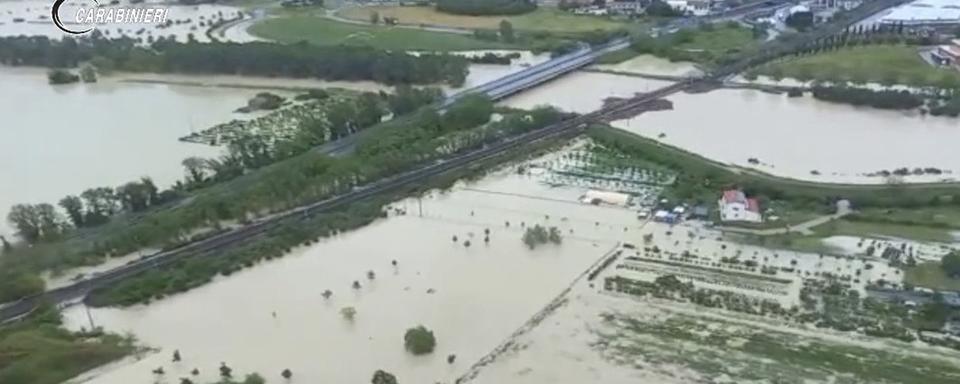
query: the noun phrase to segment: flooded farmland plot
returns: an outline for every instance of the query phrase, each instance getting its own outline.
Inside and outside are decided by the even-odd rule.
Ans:
[[[137,361],[131,360],[104,368],[86,377],[90,383],[121,384],[175,382],[187,376],[196,382],[216,381],[220,362],[225,362],[238,374],[257,372],[278,383],[280,370],[291,369],[295,382],[367,382],[374,371],[381,368],[395,374],[402,383],[451,382],[472,364],[493,349],[626,236],[639,232],[645,223],[636,219],[634,211],[618,207],[583,204],[576,201],[588,188],[546,185],[541,172],[518,173],[513,165],[474,183],[460,183],[447,192],[435,191],[419,199],[406,199],[390,205],[391,216],[364,228],[295,250],[292,255],[237,273],[191,291],[152,303],[123,309],[91,309],[92,321],[110,331],[133,333],[143,344],[158,349]],[[403,349],[403,331],[419,324],[429,327],[437,336],[437,348],[431,355],[413,356]],[[527,226],[556,227],[562,235],[561,244],[538,244],[533,249],[522,241]],[[84,309],[76,306],[65,313],[70,328],[90,327]],[[353,307],[356,313],[352,321],[341,315],[342,308]],[[172,351],[179,350],[184,360],[170,363]],[[150,373],[158,367],[164,367],[164,378]],[[196,379],[188,374],[196,367],[201,373]],[[327,289],[334,293],[328,300],[321,295]],[[455,363],[447,363],[447,355],[455,355]]]
[[[824,238],[821,242],[846,255],[881,255],[890,248],[901,252],[905,259],[912,257],[918,262],[929,261],[940,261],[942,257],[959,246],[958,242],[949,243],[923,242],[905,239],[891,238],[885,238],[879,239],[837,235]]]
[[[614,126],[682,148],[720,162],[752,168],[778,176],[822,182],[881,184],[889,180],[882,174],[904,168],[909,171],[902,179],[907,182],[930,182],[955,180],[960,162],[960,152],[953,149],[953,143],[960,142],[960,127],[956,119],[927,116],[923,117],[907,113],[861,108],[819,101],[808,97],[794,98],[752,90],[732,90],[722,89],[703,94],[677,94],[669,98],[674,104],[674,111],[659,113],[648,113],[635,118],[613,122]],[[934,169],[939,172],[915,174],[914,169]]]
[[[847,281],[851,288],[863,293],[867,286],[881,280],[891,284],[900,284],[902,277],[900,269],[889,265],[888,261],[880,257],[882,249],[872,256],[841,256],[773,249],[738,243],[727,239],[718,231],[704,228],[696,223],[686,223],[678,226],[652,225],[647,227],[648,237],[635,253],[648,258],[679,261],[696,266],[725,269],[732,273],[740,271],[750,271],[789,280],[838,278]],[[792,291],[792,296],[796,297],[796,291]]]
[[[507,383],[544,384],[560,382],[741,383],[951,383],[960,379],[960,353],[946,349],[872,338],[814,328],[791,325],[766,317],[742,314],[648,297],[641,298],[602,291],[585,283],[574,288],[563,306],[537,328],[517,340],[514,348],[481,370],[472,383]]]

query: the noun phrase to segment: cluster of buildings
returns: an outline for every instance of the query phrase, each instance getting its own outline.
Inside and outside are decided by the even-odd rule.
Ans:
[[[784,23],[789,16],[799,13],[810,12],[813,16],[814,23],[821,23],[830,20],[834,14],[840,11],[846,11],[855,8],[861,4],[863,0],[808,0],[797,2],[793,5],[788,4],[781,8],[775,10],[772,15],[758,19],[757,22],[765,22],[774,25]]]
[[[763,221],[760,205],[757,199],[747,197],[744,192],[738,189],[731,189],[723,192],[717,206],[720,222],[759,223]],[[711,215],[709,207],[703,205],[689,206],[684,205],[670,206],[665,201],[661,201],[660,207],[652,212],[647,209],[641,209],[638,213],[638,218],[645,219],[649,217],[658,222],[675,224],[687,219],[705,220],[709,221],[714,219]]]
[[[867,22],[874,22],[883,25],[902,25],[909,28],[925,28],[952,27],[960,25],[960,0],[916,0],[893,8]],[[784,17],[799,11],[812,12],[817,21],[825,21],[838,11],[848,11],[860,5],[863,0],[808,0],[801,1],[794,7],[782,10],[774,17],[779,17],[781,22]]]
[[[896,7],[884,15],[880,17],[879,23],[891,25],[903,25],[909,27],[932,27],[953,26],[960,25],[960,0],[915,0],[915,1]]]
[[[648,6],[654,1],[652,0],[617,0],[613,1],[608,1],[602,6],[595,5],[591,2],[584,2],[582,6],[574,9],[573,12],[577,14],[600,15],[618,14],[623,15],[634,15],[643,14]],[[662,1],[674,9],[688,15],[695,16],[702,16],[710,14],[713,10],[718,9],[724,2],[720,0],[664,0]]]

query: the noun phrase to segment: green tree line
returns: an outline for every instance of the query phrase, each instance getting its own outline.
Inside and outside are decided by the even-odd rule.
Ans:
[[[30,36],[0,37],[0,64],[15,66],[25,65],[55,68],[73,68],[84,62],[91,62],[102,71],[117,69],[138,72],[250,75],[337,80],[371,80],[389,84],[425,84],[442,82],[455,86],[461,86],[466,79],[468,62],[465,58],[452,55],[411,55],[401,52],[391,52],[365,47],[341,46],[321,47],[302,43],[284,44],[266,42],[236,43],[216,42],[203,44],[195,42],[180,43],[169,39],[161,38],[144,47],[131,38],[107,39],[96,33],[77,39],[66,37],[60,40],[52,40],[43,36]]]
[[[917,108],[923,105],[924,101],[923,97],[916,95],[904,90],[900,91],[890,90],[873,90],[862,88],[817,86],[812,88],[812,95],[817,99],[834,102],[841,102],[859,106],[868,106],[880,109],[893,109],[900,110]]]
[[[447,13],[479,16],[488,15],[510,15],[521,14],[533,11],[537,8],[536,2],[531,0],[437,0],[436,5],[436,10]]]

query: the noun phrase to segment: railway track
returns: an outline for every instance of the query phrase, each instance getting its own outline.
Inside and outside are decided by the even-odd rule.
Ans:
[[[79,282],[0,306],[0,323],[26,315],[43,302],[64,303],[84,297],[94,289],[188,257],[207,257],[216,256],[215,251],[255,240],[261,235],[283,222],[297,217],[319,214],[438,175],[460,169],[477,162],[493,158],[520,147],[552,139],[575,136],[583,132],[590,123],[601,121],[649,102],[703,83],[715,82],[770,55],[762,55],[752,58],[748,58],[703,77],[690,79],[608,105],[601,109],[543,128],[506,139],[477,150],[460,155],[360,187],[351,192],[308,205],[292,209],[272,217],[177,248],[159,253]],[[848,25],[861,19],[854,17],[851,21],[839,26],[833,26],[825,32],[838,34]],[[871,8],[879,8],[881,4],[898,4],[907,0],[873,0]],[[820,33],[810,39],[823,38],[826,34]]]
[[[612,104],[603,109],[583,115],[543,128],[506,139],[478,150],[457,156],[360,187],[349,193],[290,210],[263,220],[174,249],[162,252],[65,287],[59,288],[0,307],[0,321],[5,321],[25,315],[42,302],[64,303],[82,298],[92,290],[155,268],[170,264],[187,257],[215,257],[217,250],[254,241],[263,234],[284,222],[299,217],[321,214],[349,204],[442,174],[460,169],[474,163],[494,158],[512,150],[556,138],[573,137],[583,132],[589,124],[670,94],[680,91],[694,83],[688,81],[667,86],[646,94]]]

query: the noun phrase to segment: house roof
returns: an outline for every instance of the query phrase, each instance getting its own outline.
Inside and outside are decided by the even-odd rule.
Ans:
[[[749,198],[748,200],[747,198],[747,210],[753,212],[759,213],[760,211],[759,204],[757,200],[753,198]]]
[[[960,46],[956,45],[958,41],[957,39],[953,39],[951,45],[940,45],[939,48],[947,53],[952,56],[956,57],[960,57]]]
[[[724,203],[733,203],[738,202],[746,204],[747,200],[745,194],[740,190],[727,190],[723,192],[723,199]]]

